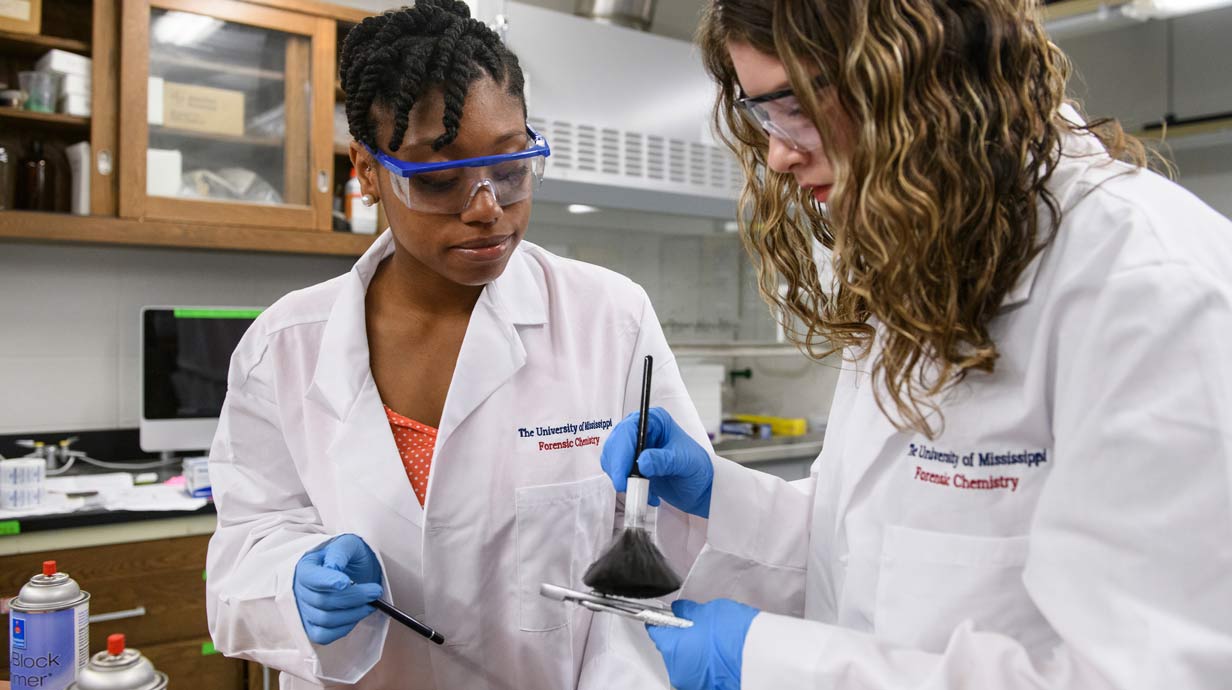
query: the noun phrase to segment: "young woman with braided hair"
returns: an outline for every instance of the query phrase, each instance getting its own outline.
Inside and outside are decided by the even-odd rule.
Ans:
[[[762,292],[801,348],[817,357],[833,352],[843,355],[823,449],[808,478],[792,484],[716,458],[681,435],[667,413],[657,414],[638,468],[665,501],[709,520],[706,543],[673,609],[695,622],[691,629],[650,628],[674,686],[680,690],[798,688],[868,690],[1219,690],[1232,676],[1232,224],[1182,188],[1143,168],[1143,149],[1114,122],[1086,123],[1065,97],[1070,64],[1044,31],[1037,0],[713,0],[698,32],[705,64],[719,88],[716,116],[746,172],[742,237],[760,272]],[[628,475],[631,421],[615,429],[601,459],[615,479]]]
[[[352,136],[351,155],[366,203],[383,203],[390,226],[347,275],[288,295],[261,315],[233,355],[228,394],[210,461],[219,524],[209,550],[208,614],[217,649],[282,670],[282,690],[346,686],[389,689],[572,690],[611,646],[615,621],[538,595],[541,582],[581,589],[580,576],[610,542],[616,497],[597,457],[612,424],[639,405],[642,359],[653,354],[655,403],[672,409],[703,447],[709,444],[643,289],[617,274],[582,263],[562,260],[523,240],[529,224],[532,196],[550,149],[528,125],[522,74],[517,58],[457,0],[420,0],[414,6],[368,18],[347,34],[340,68]],[[680,571],[687,571],[701,540],[689,531],[702,523],[672,509],[659,514],[659,542]],[[368,605],[381,597],[437,630],[446,642],[435,646]]]

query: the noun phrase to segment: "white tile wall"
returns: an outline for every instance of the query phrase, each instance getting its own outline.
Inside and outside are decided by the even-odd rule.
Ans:
[[[1177,181],[1225,216],[1232,218],[1232,141],[1219,146],[1178,150],[1174,156],[1179,175]]]
[[[736,359],[731,366],[735,369],[752,369],[752,379],[736,379],[729,404],[730,412],[808,419],[811,430],[826,422],[831,408],[832,399],[839,372],[838,357],[831,357],[821,363],[799,357],[772,357]]]
[[[683,342],[747,340],[769,340],[775,331],[763,304],[746,304],[747,261],[737,235],[721,232],[714,222],[653,214],[613,213],[605,212],[584,216],[560,215],[556,206],[538,206],[527,239],[559,251],[567,256],[615,269],[642,285],[649,295],[670,341]]]
[[[1170,108],[1177,117],[1184,118],[1232,112],[1232,81],[1226,77],[1232,69],[1232,51],[1226,50],[1227,37],[1232,30],[1232,8],[1194,14],[1170,22],[1154,21],[1124,29],[1071,38],[1058,42],[1072,61],[1076,72],[1069,91],[1083,102],[1090,117],[1113,116],[1121,120],[1127,130],[1135,131],[1148,122],[1160,121]],[[1232,142],[1221,146],[1176,149],[1172,156],[1178,172],[1177,181],[1225,215],[1232,216]],[[1172,60],[1169,66],[1168,41],[1169,23],[1172,31]]]
[[[138,425],[138,331],[140,306],[153,304],[267,305],[286,292],[330,277],[349,269],[349,259],[124,248],[106,248],[8,243],[0,245],[0,433],[14,433],[130,427]]]
[[[0,379],[4,386],[4,393],[0,398],[0,433],[110,428],[116,426],[114,398],[117,376],[117,363],[115,359],[102,356],[65,356],[55,357],[26,356],[0,358]]]
[[[89,247],[0,243],[0,434],[133,427],[139,423],[139,309],[145,305],[265,306],[292,290],[330,278],[349,269],[352,259],[156,249]],[[766,339],[774,334],[763,304],[748,300],[748,267],[736,235],[718,233],[713,223],[678,217],[606,212],[585,218],[570,216],[555,206],[537,207],[528,238],[572,256],[620,271],[645,286],[662,320],[672,317],[667,334],[674,340]]]

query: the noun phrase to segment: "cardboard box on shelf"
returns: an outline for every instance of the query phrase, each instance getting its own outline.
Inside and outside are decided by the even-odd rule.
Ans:
[[[87,140],[68,147],[65,152],[70,165],[71,175],[71,213],[78,215],[90,215],[90,177],[91,145]]]
[[[92,62],[91,58],[54,48],[44,55],[36,64],[36,70],[55,72],[67,75],[78,75],[88,79],[92,72]],[[1,4],[6,0],[0,0]]]
[[[0,30],[18,33],[37,34],[41,29],[41,0],[0,0]]]
[[[208,133],[236,136],[243,136],[245,132],[244,123],[245,100],[242,92],[224,89],[183,84],[168,81],[163,84],[164,100],[164,127]]]

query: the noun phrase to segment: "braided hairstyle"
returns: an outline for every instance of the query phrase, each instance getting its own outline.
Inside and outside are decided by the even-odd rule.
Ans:
[[[394,128],[388,148],[397,152],[406,133],[410,111],[427,90],[440,85],[444,92],[444,133],[432,143],[433,150],[437,151],[454,141],[458,133],[464,102],[470,87],[484,72],[521,101],[525,113],[524,78],[518,59],[484,23],[471,17],[468,5],[460,0],[418,0],[414,5],[366,18],[348,33],[343,44],[340,63],[340,78],[346,97],[346,110],[350,131],[355,140],[377,149],[376,125],[372,117],[373,106],[389,109],[394,117]]]

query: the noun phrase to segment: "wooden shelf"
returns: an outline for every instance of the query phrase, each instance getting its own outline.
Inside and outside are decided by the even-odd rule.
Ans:
[[[204,71],[213,73],[254,78],[275,81],[285,80],[285,72],[264,69],[231,63],[187,57],[166,55],[154,50],[150,56],[151,65],[176,67]]]
[[[354,25],[358,23],[375,12],[343,6],[328,2],[322,2],[315,0],[251,0],[255,4],[300,12],[333,19],[337,21]]]
[[[0,53],[6,54],[39,57],[51,49],[57,49],[80,54],[89,55],[91,51],[90,45],[83,41],[40,34],[28,34],[0,31]]]
[[[29,111],[13,108],[0,108],[0,121],[7,120],[20,122],[39,127],[69,131],[81,131],[87,135],[91,119],[55,113],[46,113]]]
[[[26,241],[30,242],[161,247],[319,255],[360,256],[377,237],[347,233],[163,222],[146,222],[107,217],[96,217],[16,211],[0,211],[0,240]]]
[[[205,142],[242,145],[254,147],[273,148],[282,148],[286,145],[283,139],[274,137],[260,137],[227,135],[155,126],[150,126],[150,133],[151,137],[187,139]]]
[[[1218,119],[1186,124],[1178,124],[1165,127],[1155,127],[1137,132],[1135,136],[1145,139],[1169,141],[1203,135],[1227,132],[1232,132],[1232,116]]]
[[[1097,12],[1102,8],[1112,9],[1126,4],[1131,0],[1063,0],[1059,2],[1049,3],[1043,7],[1043,17],[1046,22],[1055,21]]]

